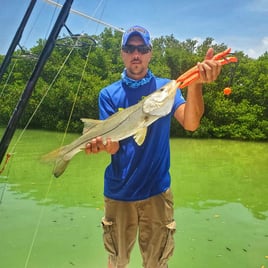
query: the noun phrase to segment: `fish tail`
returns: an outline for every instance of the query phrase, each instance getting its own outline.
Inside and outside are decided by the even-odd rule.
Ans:
[[[47,154],[42,157],[42,162],[47,162],[45,163],[53,162],[54,164],[53,174],[56,178],[63,174],[63,173],[67,167],[70,161],[70,158],[69,160],[65,160],[64,157],[65,156],[64,151],[65,147],[61,147]]]
[[[63,159],[63,157],[57,159],[53,170],[53,175],[57,178],[61,175],[62,175],[65,170],[67,167],[70,161],[71,160],[67,160],[67,161]]]

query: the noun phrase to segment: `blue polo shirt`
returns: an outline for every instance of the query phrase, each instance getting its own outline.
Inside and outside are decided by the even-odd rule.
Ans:
[[[111,162],[105,170],[104,181],[104,195],[109,198],[124,201],[135,201],[142,200],[161,193],[167,190],[170,186],[170,175],[169,171],[170,165],[170,143],[169,145],[171,117],[179,106],[185,102],[180,90],[177,90],[173,107],[171,113],[166,116],[159,119],[148,127],[147,135],[144,142],[141,146],[137,145],[132,136],[120,141],[120,148],[118,152],[111,156]],[[121,109],[123,109],[138,103],[143,97],[148,95],[164,85],[170,81],[169,79],[160,78],[154,77],[148,83],[137,88],[132,88],[128,86],[120,80],[102,89],[99,95],[99,99],[100,119],[104,120]]]

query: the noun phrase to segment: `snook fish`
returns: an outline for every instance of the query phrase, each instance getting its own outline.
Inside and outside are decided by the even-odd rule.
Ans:
[[[69,162],[75,154],[85,149],[88,142],[97,137],[102,137],[103,143],[106,144],[107,139],[111,139],[111,141],[119,141],[129,137],[133,136],[138,145],[142,145],[145,139],[147,131],[147,127],[160,118],[170,113],[174,102],[174,98],[179,84],[174,80],[172,80],[165,85],[144,98],[143,100],[136,104],[114,114],[105,120],[81,119],[84,125],[83,135],[78,138],[71,143],[47,154],[48,155],[43,156],[43,160],[47,162],[54,162],[55,166],[54,167],[53,173],[55,177],[59,177],[65,170]]]

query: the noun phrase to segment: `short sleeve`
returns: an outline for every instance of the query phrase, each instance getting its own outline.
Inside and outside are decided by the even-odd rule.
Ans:
[[[172,114],[174,114],[178,107],[186,102],[182,94],[180,89],[178,89],[175,96],[174,100],[174,104],[172,110]]]
[[[100,120],[104,120],[111,116],[111,115],[115,113],[115,109],[111,98],[108,93],[106,89],[102,89],[99,95],[98,101],[99,107],[99,118]]]

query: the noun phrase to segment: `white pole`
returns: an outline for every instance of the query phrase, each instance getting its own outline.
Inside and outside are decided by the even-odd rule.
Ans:
[[[97,19],[93,17],[79,11],[72,9],[71,8],[70,12],[77,15],[81,16],[87,19],[89,19],[98,23],[106,26],[113,29],[123,33],[126,32],[123,29],[112,25]],[[51,0],[43,0],[46,2],[59,8],[62,8],[62,5],[55,2]]]

